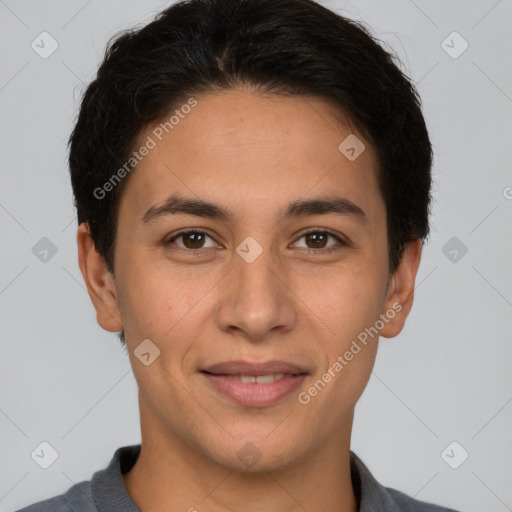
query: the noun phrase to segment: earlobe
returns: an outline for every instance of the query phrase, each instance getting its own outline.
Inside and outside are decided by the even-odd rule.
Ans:
[[[111,332],[117,332],[123,329],[117,298],[117,293],[112,274],[108,271],[106,263],[103,257],[97,252],[87,223],[81,223],[77,232],[78,263],[90,297],[96,311],[97,322],[104,329]]]
[[[414,296],[415,281],[421,257],[421,241],[418,239],[407,244],[405,248],[399,265],[394,274],[390,280],[384,311],[381,312],[386,316],[387,320],[380,332],[380,336],[390,338],[398,335],[404,327],[406,319],[412,307]]]

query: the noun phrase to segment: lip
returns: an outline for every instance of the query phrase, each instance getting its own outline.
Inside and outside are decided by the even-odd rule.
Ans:
[[[212,387],[223,396],[229,398],[239,404],[250,407],[262,407],[271,405],[288,396],[299,387],[307,376],[309,372],[299,365],[289,362],[274,360],[259,363],[234,360],[215,364],[201,370],[201,373]],[[234,378],[239,375],[256,376],[267,375],[269,374],[285,374],[282,378],[269,383],[245,383]]]
[[[259,363],[240,360],[232,360],[214,364],[200,370],[202,372],[215,375],[239,375],[258,376],[277,373],[289,374],[295,376],[309,373],[306,369],[297,364],[278,360],[271,360]]]
[[[298,388],[307,376],[307,374],[285,375],[280,379],[270,383],[244,383],[238,380],[232,375],[218,375],[202,372],[202,374],[213,388],[223,396],[228,397],[240,405],[251,407],[262,407],[271,405],[288,396]]]

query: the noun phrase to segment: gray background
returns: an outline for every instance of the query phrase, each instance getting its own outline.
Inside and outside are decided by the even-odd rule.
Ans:
[[[373,376],[356,409],[352,446],[382,484],[397,488],[419,499],[441,503],[465,511],[512,511],[512,380],[510,371],[512,316],[512,188],[511,155],[512,72],[510,68],[512,0],[432,1],[410,0],[342,2],[331,0],[322,3],[353,18],[365,21],[376,35],[398,52],[406,71],[417,83],[435,150],[435,200],[432,218],[432,237],[425,250],[418,275],[415,304],[403,332],[393,340],[382,339]],[[127,357],[114,334],[103,331],[98,325],[77,264],[76,223],[66,159],[66,145],[84,85],[93,78],[108,38],[118,31],[147,21],[169,1],[30,1],[0,0],[0,138],[2,145],[0,204],[1,261],[0,270],[0,511],[8,511],[63,492],[107,465],[116,447],[140,442],[136,388]],[[43,440],[49,442],[58,452],[59,458],[45,471],[30,456]],[[48,31],[60,46],[51,56],[43,60],[30,46],[42,31]],[[470,45],[457,59],[447,54],[441,43],[456,30]],[[43,263],[31,250],[45,236],[58,248],[56,254]],[[452,54],[462,48],[460,39],[447,39]],[[470,456],[456,470],[449,466],[460,463],[464,449]],[[453,451],[443,452],[452,441],[458,442]]]

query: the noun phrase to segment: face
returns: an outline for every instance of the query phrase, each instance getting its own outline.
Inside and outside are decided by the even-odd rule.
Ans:
[[[376,157],[370,144],[333,114],[333,106],[321,99],[256,95],[248,91],[236,90],[196,97],[197,105],[166,133],[155,124],[140,135],[143,144],[150,136],[156,143],[131,174],[120,203],[113,281],[106,275],[94,298],[100,325],[111,331],[125,330],[128,351],[139,390],[143,436],[156,436],[164,442],[226,468],[251,468],[247,456],[257,459],[256,469],[269,470],[303,461],[334,443],[349,442],[354,407],[369,379],[377,350],[378,334],[391,337],[402,329],[419,257],[417,252],[394,277],[388,274],[386,211],[377,183]],[[340,143],[353,133],[366,147],[355,160],[339,149]],[[81,255],[81,268],[84,273],[86,258]]]

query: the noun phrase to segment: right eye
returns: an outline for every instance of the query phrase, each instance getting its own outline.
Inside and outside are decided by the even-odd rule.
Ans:
[[[164,245],[167,246],[174,244],[176,240],[181,239],[183,245],[175,244],[181,249],[188,251],[192,251],[194,252],[200,249],[206,248],[215,247],[215,243],[209,247],[204,247],[204,243],[207,237],[208,238],[213,241],[212,237],[205,231],[200,229],[195,229],[191,230],[182,231],[174,235],[169,239],[164,242]]]

